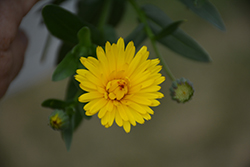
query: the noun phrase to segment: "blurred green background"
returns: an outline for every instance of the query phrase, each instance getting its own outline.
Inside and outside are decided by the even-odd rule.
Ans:
[[[138,4],[151,3],[162,9],[174,20],[187,19],[188,21],[180,26],[183,30],[199,42],[209,53],[213,61],[207,64],[186,59],[159,45],[167,63],[177,78],[184,77],[192,81],[196,91],[192,100],[185,104],[178,104],[170,99],[168,87],[172,84],[168,78],[162,85],[162,92],[166,95],[161,101],[162,105],[154,109],[155,113],[150,121],[132,128],[131,132],[127,134],[115,124],[109,130],[102,126],[96,115],[90,120],[85,120],[76,132],[73,139],[71,150],[67,152],[59,133],[52,130],[47,124],[51,110],[40,107],[41,102],[48,98],[63,98],[67,81],[55,82],[50,81],[52,70],[49,75],[38,84],[36,84],[25,90],[8,97],[1,101],[0,108],[0,167],[34,167],[55,166],[66,167],[70,166],[105,167],[135,167],[142,166],[149,167],[153,166],[164,167],[250,167],[250,101],[250,56],[250,0],[210,0],[220,12],[226,26],[226,32],[222,32],[197,16],[178,1],[144,0],[138,0]],[[127,5],[128,9],[123,21],[118,28],[118,35],[125,38],[136,25],[136,18],[135,13],[131,7]],[[153,58],[155,56],[148,40],[146,43]]]

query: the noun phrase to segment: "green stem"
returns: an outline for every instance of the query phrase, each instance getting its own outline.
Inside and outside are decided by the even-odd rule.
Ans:
[[[154,50],[157,56],[160,60],[167,74],[172,81],[175,81],[176,80],[174,76],[170,70],[163,57],[159,51],[159,50],[156,44],[155,36],[149,26],[147,22],[146,17],[144,13],[139,7],[137,3],[136,4],[135,0],[129,0],[129,1],[136,11],[141,21],[144,25],[145,26],[145,30],[152,44]]]
[[[103,28],[107,21],[109,14],[111,4],[111,0],[105,0],[103,9],[99,19],[98,27],[101,32],[103,31]]]

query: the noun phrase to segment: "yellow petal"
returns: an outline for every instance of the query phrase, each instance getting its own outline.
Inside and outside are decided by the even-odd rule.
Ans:
[[[115,115],[116,115],[115,110],[114,110],[110,112],[110,117],[108,123],[109,126],[112,126],[114,121]]]
[[[165,77],[163,76],[155,80],[155,84],[158,84],[156,85],[160,84],[165,81]]]
[[[160,90],[162,88],[159,86],[151,86],[140,90],[140,93],[145,93],[156,92]]]
[[[98,99],[100,100],[98,101],[93,105],[92,106],[89,110],[88,112],[93,114],[92,115],[96,114],[99,110],[100,112],[100,108],[101,110],[107,103],[109,101],[103,98],[100,98],[102,99]]]
[[[158,100],[152,100],[152,104],[148,106],[150,106],[155,107],[161,104],[160,103]]]
[[[82,94],[79,98],[79,102],[85,103],[86,102],[90,101],[94,99],[101,98],[103,97],[103,94],[100,94],[100,93],[96,91],[91,91],[93,92],[87,93]]]
[[[151,118],[151,116],[147,113],[148,114],[143,114],[142,117],[146,120],[150,120]]]
[[[131,110],[131,113],[135,119],[136,121],[137,122],[141,124],[143,124],[145,121],[142,116],[141,114],[140,114],[136,111],[131,108],[130,112]]]
[[[107,111],[106,107],[102,107],[104,108],[101,108],[98,114],[98,118],[101,118],[99,119],[103,118]]]
[[[116,112],[115,119],[116,123],[119,127],[123,126],[123,121],[118,111],[117,112],[117,108],[116,110],[115,114]]]
[[[125,62],[128,64],[130,64],[135,54],[135,49],[134,44],[131,40],[126,47],[125,52]]]
[[[100,77],[100,71],[98,67],[94,66],[91,62],[92,61],[90,61],[86,58],[85,57],[81,57],[80,60],[83,65],[93,74],[97,77]]]
[[[150,107],[146,106],[142,106],[147,112],[148,113],[153,115],[154,113],[154,112]]]
[[[127,110],[126,114],[127,113],[129,121],[133,126],[136,126],[136,122],[134,117],[130,110],[131,109],[127,107],[126,112]]]
[[[140,65],[142,57],[144,54],[147,48],[144,46],[137,52],[137,53],[136,55],[129,65],[128,70],[126,74],[129,78],[135,70]]]
[[[85,74],[90,72],[89,71],[85,69],[78,69],[77,68],[76,73],[83,76],[87,75]]]
[[[147,98],[146,96],[135,95],[133,96],[128,100],[130,100],[138,104],[147,105],[151,105],[152,101]]]
[[[107,128],[109,127],[108,124],[108,122],[110,118],[110,112],[107,112],[101,120],[101,124]]]
[[[97,89],[96,85],[95,85],[92,83],[88,81],[83,82],[85,83],[81,82],[79,85],[81,89],[89,92],[93,91],[97,91]]]
[[[124,121],[123,127],[126,133],[129,133],[131,129],[131,126],[129,122],[128,121]]]
[[[123,104],[119,105],[118,104],[117,109],[121,117],[124,121],[128,121],[128,118],[125,110],[123,105],[121,105]]]
[[[141,92],[137,93],[136,95],[146,97],[149,99],[156,99],[164,97],[164,96],[165,95],[160,92],[143,93],[139,93]]]
[[[144,114],[148,113],[146,111],[146,110],[141,107],[142,106],[138,104],[132,101],[131,101],[130,105],[128,106],[132,108],[139,113]]]

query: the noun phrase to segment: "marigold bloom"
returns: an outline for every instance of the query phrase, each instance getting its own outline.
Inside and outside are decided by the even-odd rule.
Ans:
[[[160,103],[157,99],[162,98],[164,95],[158,91],[162,88],[159,86],[166,78],[158,72],[163,68],[159,64],[159,59],[148,60],[149,53],[146,46],[144,46],[135,54],[135,47],[133,41],[129,42],[125,49],[123,38],[120,38],[116,44],[111,45],[108,41],[105,46],[105,53],[102,47],[98,46],[96,49],[97,59],[93,57],[81,57],[80,60],[82,64],[87,68],[85,69],[78,69],[76,72],[75,79],[80,82],[80,88],[88,92],[80,96],[78,100],[83,103],[90,102],[83,107],[86,112],[86,115],[91,116],[98,113],[98,116],[101,120],[101,124],[107,128],[113,125],[114,120],[119,127],[123,126],[124,130],[129,133],[131,129],[131,124],[136,127],[136,122],[142,124],[147,120],[151,120],[151,115],[155,113],[150,107],[158,106]]]

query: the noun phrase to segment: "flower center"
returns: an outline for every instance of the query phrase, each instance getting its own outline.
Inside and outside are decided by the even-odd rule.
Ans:
[[[120,79],[114,79],[116,80],[109,81],[106,87],[106,92],[105,97],[106,99],[115,100],[121,100],[128,92],[128,80]]]

